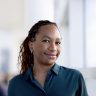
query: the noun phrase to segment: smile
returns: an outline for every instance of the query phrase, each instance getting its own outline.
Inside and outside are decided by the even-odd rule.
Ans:
[[[50,59],[55,59],[57,56],[55,54],[51,54],[45,53],[46,56]]]

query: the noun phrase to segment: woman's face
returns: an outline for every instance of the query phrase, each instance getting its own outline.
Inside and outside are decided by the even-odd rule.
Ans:
[[[57,27],[54,25],[45,25],[41,27],[40,27],[39,31],[36,35],[35,41],[31,42],[31,44],[30,44],[33,51],[34,59],[34,65],[35,63],[42,64],[46,65],[45,64],[47,65],[54,64],[60,53],[60,49],[61,37]]]

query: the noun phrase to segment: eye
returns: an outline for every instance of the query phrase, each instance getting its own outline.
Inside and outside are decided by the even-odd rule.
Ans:
[[[43,42],[48,43],[46,42],[50,42],[50,41],[46,39],[41,42]]]
[[[59,41],[57,41],[56,44],[59,45],[62,43]]]

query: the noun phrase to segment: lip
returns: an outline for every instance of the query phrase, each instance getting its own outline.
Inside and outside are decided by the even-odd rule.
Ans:
[[[55,59],[56,58],[56,54],[45,53],[46,56],[50,59]]]

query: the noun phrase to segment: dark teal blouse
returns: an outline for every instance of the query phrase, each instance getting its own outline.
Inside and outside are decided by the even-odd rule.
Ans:
[[[33,77],[32,72],[32,68],[30,68],[24,73],[14,77],[14,78],[10,80],[8,88],[8,96],[88,96],[86,89],[85,83],[82,75],[80,72],[74,69],[72,69],[60,66],[56,64],[54,64],[54,65],[49,71],[45,81],[44,87],[42,88],[38,81]]]

